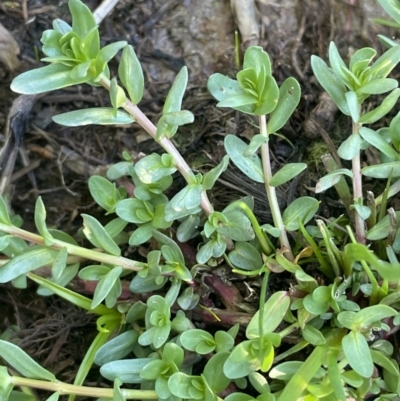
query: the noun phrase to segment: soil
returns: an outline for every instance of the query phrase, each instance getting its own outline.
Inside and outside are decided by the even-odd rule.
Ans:
[[[194,124],[184,127],[174,139],[181,152],[195,170],[204,171],[217,163],[223,155],[223,137],[230,132],[249,139],[256,131],[253,119],[226,109],[217,109],[206,88],[207,77],[216,71],[234,76],[237,70],[235,59],[235,32],[239,27],[242,33],[240,50],[251,44],[263,46],[273,61],[274,75],[279,83],[293,75],[300,83],[303,92],[300,105],[282,132],[293,144],[294,148],[278,137],[271,145],[275,169],[289,161],[307,160],[311,171],[281,193],[282,205],[301,194],[313,195],[316,177],[324,173],[318,157],[339,143],[349,128],[349,120],[336,117],[336,109],[321,96],[322,90],[313,77],[310,66],[310,55],[315,54],[325,59],[329,42],[334,40],[345,59],[359,47],[369,46],[382,50],[376,33],[394,34],[370,22],[368,18],[385,16],[374,0],[287,0],[281,1],[259,0],[255,13],[251,1],[238,0],[234,13],[228,0],[120,0],[114,11],[101,23],[102,45],[123,39],[134,45],[145,72],[146,88],[141,108],[155,123],[158,119],[167,93],[175,76],[183,65],[188,65],[190,79],[183,107],[193,112],[196,118]],[[10,182],[3,192],[11,201],[13,211],[24,219],[24,227],[34,231],[33,214],[36,198],[41,195],[46,206],[48,224],[75,236],[81,225],[80,213],[90,213],[104,221],[101,211],[94,203],[87,190],[87,181],[91,174],[103,174],[108,166],[120,160],[124,149],[134,156],[161,150],[139,126],[121,127],[90,126],[74,129],[58,126],[50,120],[53,115],[80,108],[107,105],[110,99],[103,89],[80,85],[37,97],[26,117],[27,121],[21,150],[11,171],[3,170]],[[82,357],[95,332],[93,321],[84,313],[53,297],[38,297],[30,284],[30,291],[13,289],[10,285],[0,285],[0,333],[18,331],[19,344],[46,367],[58,374],[61,380],[72,382]],[[7,135],[7,119],[12,103],[18,95],[10,91],[11,80],[20,73],[40,66],[41,33],[50,27],[55,17],[70,21],[66,0],[1,0],[0,5],[0,21],[17,43],[0,39],[0,131]],[[239,196],[250,195],[255,197],[258,217],[263,224],[271,221],[263,190],[249,181],[233,168],[230,174],[224,174],[211,198],[218,210]],[[321,212],[327,218],[337,204],[329,192],[321,196],[324,206]],[[253,289],[238,285],[241,295],[250,297],[251,290],[257,292],[257,282]],[[85,0],[86,4],[93,10],[100,4],[98,0]],[[275,286],[288,287],[285,279],[276,279]],[[117,64],[113,62],[110,67],[115,70]]]

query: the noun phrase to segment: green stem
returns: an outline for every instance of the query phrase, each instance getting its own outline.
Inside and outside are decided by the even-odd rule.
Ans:
[[[273,245],[268,242],[268,239],[263,231],[260,226],[253,212],[248,205],[244,202],[239,202],[238,205],[245,213],[246,215],[249,219],[251,223],[255,233],[259,241],[264,253],[269,256],[273,251],[272,246]]]
[[[277,197],[275,187],[270,186],[269,183],[272,177],[269,149],[269,141],[261,145],[261,152],[266,193],[268,198],[269,204],[275,227],[280,230],[280,234],[279,238],[281,246],[287,250],[284,254],[288,260],[293,261],[294,259],[289,241],[288,240],[287,233],[283,222]],[[260,134],[268,139],[268,134],[267,130],[266,117],[265,115],[259,116]]]
[[[354,201],[361,205],[362,205],[363,201],[362,184],[361,163],[360,156],[360,151],[352,160],[353,184],[353,193]],[[365,225],[364,221],[355,209],[355,228],[356,236],[358,243],[366,244],[365,231]],[[359,124],[352,122],[353,130],[353,134],[358,134],[360,126]]]
[[[176,166],[189,185],[196,183],[195,176],[193,172],[177,149],[170,140],[169,138],[163,137],[159,140],[156,139],[157,128],[137,106],[127,99],[123,107],[135,120],[141,127],[145,129],[156,142],[169,154],[173,157]],[[205,190],[203,190],[201,197],[201,207],[207,216],[213,213],[214,209],[209,200]],[[100,80],[101,85],[108,90],[110,89],[110,80],[104,76]]]
[[[20,228],[0,223],[0,231],[4,232],[13,236],[18,237],[30,242],[42,245],[48,245],[54,249],[61,249],[65,247],[67,250],[68,254],[81,257],[92,260],[113,265],[120,266],[125,269],[135,271],[140,271],[142,268],[142,263],[123,257],[106,254],[98,251],[84,248],[59,240],[54,239],[51,244],[46,244],[44,239],[41,235],[34,234]]]
[[[288,335],[295,330],[299,328],[299,323],[297,322],[295,322],[280,332],[277,334],[279,334],[281,338],[283,338]]]
[[[259,337],[260,342],[259,353],[259,360],[262,361],[263,349],[263,322],[264,318],[263,318],[265,306],[265,304],[267,289],[268,280],[270,272],[268,269],[265,269],[264,277],[263,277],[261,290],[259,304],[260,304],[259,309],[259,333],[260,339]]]
[[[13,386],[25,386],[45,390],[52,392],[58,392],[62,395],[67,394],[71,394],[88,397],[105,398],[113,399],[115,390],[102,388],[82,386],[76,386],[58,381],[54,382],[50,382],[14,376],[9,379]],[[124,399],[153,400],[159,399],[156,392],[152,390],[137,390],[121,389]]]

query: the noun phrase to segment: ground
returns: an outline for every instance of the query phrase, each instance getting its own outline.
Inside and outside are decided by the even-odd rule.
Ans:
[[[167,92],[175,76],[183,65],[189,66],[190,78],[183,108],[193,112],[196,118],[194,125],[183,128],[175,138],[176,145],[195,170],[202,171],[217,163],[224,154],[222,142],[226,133],[233,133],[249,139],[255,132],[253,121],[247,117],[226,109],[219,109],[205,87],[209,74],[220,72],[234,76],[237,69],[235,58],[235,30],[241,29],[241,51],[249,44],[258,44],[268,51],[273,62],[274,74],[279,83],[289,76],[294,76],[300,83],[303,92],[300,105],[282,132],[294,145],[294,149],[278,137],[271,145],[276,168],[288,161],[307,160],[311,171],[281,194],[282,204],[302,193],[314,196],[312,192],[316,175],[324,173],[318,159],[331,145],[321,138],[330,138],[336,146],[351,123],[345,119],[335,119],[336,109],[319,96],[323,92],[310,71],[310,55],[315,54],[325,59],[329,42],[334,40],[345,59],[360,47],[370,46],[382,50],[376,35],[385,31],[368,19],[384,15],[375,1],[304,0],[260,1],[257,5],[259,11],[253,14],[252,3],[244,0],[230,3],[226,0],[121,0],[113,12],[101,24],[103,45],[118,40],[126,40],[134,46],[145,71],[146,89],[141,108],[156,123]],[[105,127],[93,126],[75,129],[57,126],[51,119],[53,115],[70,110],[108,104],[108,97],[104,90],[87,86],[79,86],[38,96],[28,116],[23,143],[23,157],[18,156],[10,184],[5,193],[11,200],[13,211],[22,217],[26,228],[34,230],[33,213],[36,197],[41,195],[46,206],[49,225],[75,235],[82,223],[79,213],[101,214],[88,193],[87,181],[91,174],[103,174],[109,165],[120,160],[124,150],[135,156],[142,152],[146,154],[160,150],[140,127]],[[52,297],[38,297],[34,291],[15,290],[10,285],[0,285],[0,333],[14,326],[19,326],[22,347],[54,373],[62,373],[64,381],[72,381],[81,358],[94,333],[93,321],[85,314]],[[43,30],[50,28],[53,18],[69,20],[67,0],[1,0],[0,5],[0,21],[18,44],[20,51],[17,64],[14,44],[0,39],[0,132],[6,133],[8,115],[12,102],[18,96],[9,89],[13,77],[22,72],[40,66],[41,48],[40,38]],[[212,197],[218,209],[244,193],[256,197],[257,213],[262,223],[269,222],[270,217],[262,189],[247,181],[237,170],[224,175]],[[329,217],[329,208],[336,205],[335,200],[323,195],[324,207],[321,213]],[[85,0],[86,4],[93,10],[101,3],[96,0]]]

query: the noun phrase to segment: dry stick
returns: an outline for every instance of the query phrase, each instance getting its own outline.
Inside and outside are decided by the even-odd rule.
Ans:
[[[269,141],[261,145],[261,151],[263,172],[268,200],[275,227],[280,230],[280,234],[279,238],[281,246],[288,250],[284,254],[288,260],[293,261],[294,259],[289,241],[288,240],[287,233],[282,218],[276,193],[275,187],[270,186],[269,183],[272,177],[271,166],[269,152]],[[260,132],[263,137],[268,138],[266,119],[266,115],[261,115],[259,118]]]
[[[174,145],[169,139],[164,137],[159,140],[156,139],[157,128],[155,126],[139,108],[129,100],[126,100],[125,104],[123,107],[135,120],[138,124],[143,127],[158,144],[169,154],[174,158],[175,165],[187,182],[189,184],[195,184],[195,175]],[[214,209],[209,200],[205,190],[203,190],[201,196],[201,207],[207,216],[213,213]],[[110,80],[103,76],[99,82],[108,90],[110,90]]]

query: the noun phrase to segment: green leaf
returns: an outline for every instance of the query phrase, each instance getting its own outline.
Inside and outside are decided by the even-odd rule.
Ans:
[[[400,9],[398,1],[392,0],[378,0],[379,3],[384,10],[399,24],[400,24]]]
[[[189,111],[185,110],[182,110],[173,112],[163,114],[164,120],[168,125],[175,126],[180,126],[188,124],[193,123],[194,119],[194,114]]]
[[[372,48],[367,47],[358,50],[352,55],[350,61],[349,66],[351,71],[355,74],[359,74],[364,70],[366,69],[369,64],[376,55],[377,54],[376,50]],[[359,66],[359,69],[356,67]],[[364,63],[362,64],[359,63]]]
[[[134,104],[138,104],[141,100],[143,96],[144,81],[143,72],[139,61],[132,46],[128,45],[123,50],[120,62],[118,69],[118,74],[120,79],[127,91],[131,100]]]
[[[35,211],[34,216],[36,228],[37,228],[40,234],[44,239],[45,243],[47,246],[51,246],[54,241],[54,240],[48,229],[46,225],[46,211],[41,197],[39,196],[37,199],[35,206]]]
[[[394,161],[399,161],[400,158],[398,154],[382,137],[379,133],[371,129],[364,127],[360,127],[359,132],[362,138],[375,147],[385,155],[389,158]]]
[[[163,115],[168,113],[180,111],[182,103],[183,96],[185,92],[188,80],[188,74],[187,67],[183,67],[180,71],[176,77],[172,86],[167,96],[163,109]]]
[[[117,115],[117,109],[121,107],[123,107],[126,102],[126,98],[125,94],[123,90],[120,86],[118,86],[116,78],[111,79],[110,87],[110,91],[109,91],[111,103],[113,107],[113,114],[116,119]]]
[[[104,228],[98,221],[98,220],[89,215],[83,214],[80,216],[82,216],[84,223],[84,227],[83,231],[88,240],[95,246],[104,249],[108,253],[112,255],[119,256],[121,255],[121,251],[117,244],[113,240]]]
[[[101,367],[100,372],[102,376],[109,380],[114,380],[118,378],[124,383],[141,383],[144,381],[140,376],[140,372],[146,365],[153,360],[149,358],[141,358],[139,359],[134,359],[122,360],[114,361],[107,363]]]
[[[361,149],[362,144],[362,140],[361,136],[357,133],[352,133],[346,140],[342,142],[338,149],[338,154],[342,159],[347,160],[351,160],[359,154]]]
[[[94,363],[100,366],[113,361],[121,359],[128,355],[132,351],[134,346],[137,342],[139,336],[137,332],[133,330],[129,330],[117,336],[105,344],[100,347],[95,356]]]
[[[373,78],[385,78],[400,61],[400,46],[394,46],[388,50],[380,57],[379,57],[371,67],[369,74],[373,76]]]
[[[357,94],[352,91],[350,91],[345,93],[346,100],[350,113],[353,122],[357,123],[360,117],[360,106],[358,102]]]
[[[5,283],[40,267],[47,265],[51,265],[54,261],[59,251],[39,246],[35,246],[29,250],[12,258],[11,260],[1,267],[0,272],[0,283]]]
[[[121,195],[117,188],[115,184],[103,177],[94,175],[89,178],[88,184],[90,192],[96,203],[104,209],[109,213],[114,212],[117,204],[121,199]]]
[[[118,41],[105,46],[99,52],[96,57],[95,66],[96,64],[96,70],[97,74],[99,74],[103,72],[106,68],[107,64],[118,52],[120,50],[125,47],[126,47],[127,43],[126,41]],[[121,58],[120,66],[121,66],[122,60]]]
[[[139,178],[143,183],[148,184],[154,183],[158,181],[162,178],[169,175],[173,174],[177,169],[175,165],[174,161],[172,157],[167,157],[162,158],[162,156],[154,153],[144,157],[137,162],[134,167],[135,171]],[[164,156],[170,156],[169,154]]]
[[[268,53],[264,51],[262,47],[258,46],[250,46],[246,51],[244,56],[243,65],[243,70],[251,68],[254,69],[258,77],[260,75],[262,70],[265,69],[265,75],[270,77],[271,73],[271,64],[270,59]]]
[[[307,323],[301,332],[304,339],[312,345],[316,346],[321,345],[323,345],[327,342],[321,332],[311,325]]]
[[[288,231],[294,231],[299,229],[299,224],[298,220],[300,220],[304,225],[313,218],[319,207],[319,202],[315,198],[307,197],[301,197],[292,202],[285,210],[282,216],[285,226]]]
[[[114,285],[119,278],[123,270],[120,266],[116,266],[109,271],[98,283],[96,287],[91,305],[91,309],[96,308],[105,299],[112,289]]]
[[[0,354],[2,359],[3,359],[21,374],[27,378],[44,380],[51,381],[56,381],[54,374],[48,371],[42,367],[20,348],[12,343],[6,341],[0,340]]]
[[[229,162],[229,156],[225,155],[219,164],[215,167],[206,173],[204,174],[202,183],[203,185],[204,190],[208,190],[212,189],[215,183],[221,174],[227,169]]]
[[[311,58],[311,64],[313,72],[319,82],[323,88],[327,91],[343,114],[350,115],[350,111],[348,107],[345,95],[347,91],[346,87],[333,72],[322,59],[318,57],[313,55]]]
[[[188,185],[175,195],[170,201],[165,208],[165,221],[172,221],[189,215],[194,214],[200,211],[201,196],[203,189],[202,185],[198,184],[192,184]]]
[[[347,169],[338,169],[333,171],[319,179],[316,185],[316,193],[320,193],[328,189],[338,183],[341,179],[343,175],[346,175],[353,179],[353,174],[351,170]]]
[[[227,378],[223,372],[223,367],[229,355],[229,352],[218,352],[217,354],[213,355],[204,368],[203,374],[207,382],[210,387],[215,393],[219,393],[225,390],[230,383],[230,379]]]
[[[229,135],[225,136],[224,144],[226,151],[230,157],[232,161],[244,174],[253,180],[257,182],[264,183],[264,178],[262,168],[261,160],[257,155],[253,155],[249,157],[243,156],[247,149],[246,143],[242,140],[234,135]]]
[[[396,310],[386,305],[382,304],[383,305],[375,305],[364,308],[357,312],[356,312],[350,329],[354,331],[360,331],[364,329],[369,328],[374,323],[379,322],[384,319],[397,315]]]
[[[105,107],[98,107],[96,108],[91,108],[73,111],[61,114],[53,117],[53,121],[61,125],[73,127],[96,124],[101,125],[106,125],[129,124],[135,121],[133,118],[125,112],[118,110],[115,116],[114,109]]]
[[[331,67],[334,73],[345,85],[349,87],[349,82],[345,73],[346,69],[348,72],[348,69],[346,65],[340,55],[336,46],[334,42],[330,42],[329,49],[329,59]]]
[[[400,164],[399,160],[394,162],[384,163],[375,165],[367,166],[361,169],[361,171],[364,176],[383,179],[391,177],[400,177]]]
[[[373,123],[377,121],[383,117],[392,110],[397,101],[400,96],[400,89],[395,89],[387,96],[385,98],[380,104],[380,105],[371,111],[361,116],[358,123],[365,124],[369,124]],[[399,51],[400,50],[400,46],[398,46]],[[400,51],[399,54],[400,56]]]
[[[224,235],[230,238],[235,241],[249,241],[254,239],[255,235],[250,221],[248,217],[244,214],[242,210],[226,210],[226,208],[223,212],[223,216],[226,218],[227,222],[219,222],[218,227],[216,230],[219,234]]]
[[[390,134],[390,138],[394,147],[398,152],[400,149],[400,112],[391,120],[389,130]]]
[[[58,281],[61,277],[66,267],[68,255],[67,247],[63,247],[59,252],[52,266],[52,275],[55,281]]]
[[[291,378],[284,388],[281,394],[280,393],[279,401],[291,401],[300,399],[304,391],[312,379],[316,374],[320,368],[324,360],[327,350],[327,346],[316,346],[312,352],[305,362],[303,362],[296,372]]]
[[[77,33],[82,39],[84,38],[95,29],[97,28],[97,24],[93,15],[90,10],[82,1],[78,0],[69,0],[68,4],[72,18],[72,27],[73,31]]]
[[[21,74],[14,79],[11,85],[11,90],[17,93],[26,94],[36,94],[51,91],[86,82],[88,77],[77,78],[75,79],[70,76],[71,69],[72,68],[58,63],[56,64],[51,64],[47,66],[25,72],[26,73]]]
[[[300,86],[298,82],[295,78],[289,77],[284,81],[279,90],[279,98],[277,106],[274,110],[270,115],[269,120],[267,126],[267,130],[270,134],[278,132],[286,123],[298,105],[301,97],[301,90]]]
[[[3,224],[12,226],[13,225],[10,218],[7,205],[2,196],[0,196],[0,222]]]
[[[229,261],[236,267],[240,269],[248,271],[257,270],[262,267],[263,263],[260,253],[254,246],[247,242],[236,242],[235,247],[228,255]]]
[[[368,345],[367,341],[363,335],[359,332],[350,331],[347,335],[343,337],[342,341],[342,345],[343,351],[352,369],[356,372],[361,376],[366,378],[370,378],[373,373],[374,367],[370,351]]]
[[[290,305],[290,298],[287,292],[283,291],[278,291],[273,294],[264,305],[263,322],[263,333],[272,333],[279,325],[282,321]],[[255,315],[252,318],[246,330],[246,337],[250,339],[254,339],[260,337],[259,316],[260,311],[257,311]]]
[[[259,343],[258,339],[255,340],[243,341],[236,346],[233,350],[228,358],[225,363],[223,369],[225,376],[231,379],[235,379],[247,376],[249,373],[257,371],[260,367],[260,361],[255,357],[251,353],[251,347],[255,342]]]
[[[362,87],[357,90],[357,93],[366,94],[370,95],[371,94],[382,94],[391,91],[396,88],[398,87],[398,81],[394,79],[386,78],[382,78],[378,79],[375,79],[362,86]]]
[[[275,187],[279,186],[289,181],[298,175],[307,168],[307,163],[288,163],[283,166],[279,171],[274,174],[269,183],[270,186]]]
[[[198,329],[192,329],[194,330],[189,330],[181,334],[179,338],[181,343],[183,347],[190,351],[205,355],[210,353],[214,351],[216,347],[216,343],[212,335],[206,331]]]

